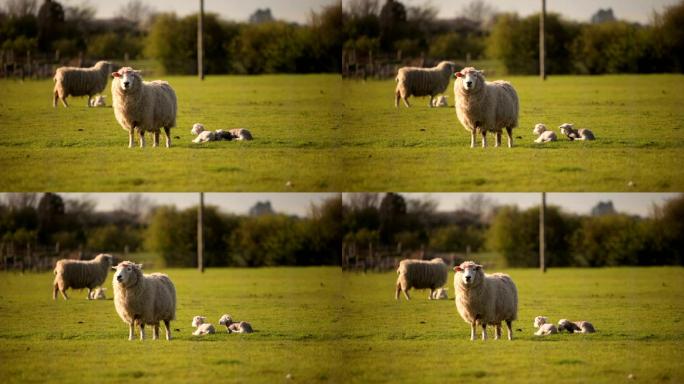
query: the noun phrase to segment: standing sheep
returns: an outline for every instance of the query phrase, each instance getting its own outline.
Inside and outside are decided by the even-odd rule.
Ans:
[[[143,148],[145,143],[143,135],[147,132],[153,132],[153,147],[158,146],[159,141],[160,127],[164,128],[167,149],[171,146],[170,129],[176,125],[177,101],[175,92],[167,82],[159,80],[148,82],[143,81],[140,72],[128,67],[124,67],[113,73],[112,92],[112,101],[115,117],[124,130],[128,130],[129,138],[129,149],[134,146],[134,133],[138,132],[140,140],[140,147]]]
[[[435,290],[441,287],[447,282],[448,276],[448,269],[442,258],[435,258],[429,261],[406,259],[401,261],[397,270],[398,276],[396,286],[395,299],[399,301],[400,292],[403,292],[406,299],[411,300],[408,292],[411,288],[422,289],[430,289],[430,297],[433,297]]]
[[[122,320],[129,325],[129,340],[134,340],[134,330],[136,323],[140,329],[140,340],[144,340],[144,325],[153,325],[153,339],[158,339],[159,323],[163,320],[166,330],[166,339],[171,340],[170,321],[175,319],[176,301],[176,295],[175,286],[166,274],[159,273],[143,274],[141,264],[125,261],[112,268],[116,270],[113,281],[114,301],[116,310]]]
[[[495,339],[499,339],[501,335],[501,322],[505,320],[508,331],[508,339],[512,341],[512,322],[517,319],[518,296],[516,287],[510,276],[501,273],[485,274],[481,266],[469,260],[455,267],[454,286],[456,294],[455,302],[457,309],[463,320],[471,325],[471,340],[476,340],[476,327],[478,323],[482,328],[482,339],[487,340],[486,325],[496,325]]]
[[[402,99],[406,107],[410,107],[407,99],[411,96],[430,96],[428,106],[433,107],[433,97],[444,92],[448,86],[456,67],[453,62],[443,61],[436,66],[432,68],[404,67],[400,68],[395,79],[397,85],[395,91],[395,107],[399,108],[399,100]]]
[[[533,142],[538,143],[542,143],[554,141],[557,141],[557,137],[555,132],[547,130],[546,125],[539,123],[534,126],[533,133],[539,137]]]
[[[225,326],[228,333],[253,333],[253,329],[250,323],[242,321],[233,321],[231,315],[225,313],[219,320],[219,324]]]
[[[66,291],[68,288],[79,289],[88,288],[88,299],[92,299],[92,293],[93,289],[102,285],[106,279],[108,271],[112,264],[112,256],[108,254],[99,254],[93,260],[87,261],[74,260],[64,259],[57,261],[54,271],[55,277],[53,284],[53,299],[56,299],[59,291],[65,300],[69,300]]]
[[[569,140],[573,141],[574,140],[595,140],[595,136],[591,130],[585,128],[575,129],[574,128],[573,124],[569,123],[565,123],[559,126],[561,133],[567,136]]]
[[[499,80],[492,82],[486,82],[483,72],[471,67],[467,67],[455,74],[456,78],[454,85],[455,107],[458,120],[471,135],[471,148],[475,148],[476,140],[476,134],[479,130],[482,137],[482,148],[486,147],[486,132],[495,132],[495,147],[499,146],[501,142],[501,132],[505,127],[508,138],[508,147],[513,147],[512,129],[518,126],[519,103],[518,94],[509,82]]]
[[[91,108],[91,98],[104,90],[107,84],[108,76],[111,70],[111,63],[107,61],[99,61],[94,66],[89,68],[67,67],[61,67],[56,70],[54,78],[55,85],[53,91],[54,96],[53,101],[53,107],[57,108],[58,99],[62,101],[64,107],[68,107],[66,99],[69,96],[88,96],[87,106]]]

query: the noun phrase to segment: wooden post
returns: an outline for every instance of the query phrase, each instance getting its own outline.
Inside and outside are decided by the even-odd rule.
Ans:
[[[200,8],[198,16],[197,44],[197,63],[198,75],[200,80],[204,80],[203,63],[203,29],[204,7],[204,0],[200,0]]]
[[[545,234],[544,230],[545,226],[545,217],[546,199],[545,192],[542,192],[540,209],[539,212],[539,248],[540,266],[540,270],[544,273],[546,272],[545,257]]]
[[[202,273],[204,272],[203,257],[203,217],[204,199],[203,192],[200,192],[200,199],[198,207],[197,230],[197,256],[198,270]]]
[[[539,56],[540,76],[542,80],[546,80],[545,63],[545,26],[546,4],[546,0],[542,0],[542,9],[539,20]]]

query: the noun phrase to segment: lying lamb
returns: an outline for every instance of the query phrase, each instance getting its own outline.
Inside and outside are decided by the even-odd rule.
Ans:
[[[200,316],[195,316],[192,321],[192,326],[198,329],[191,334],[196,336],[200,336],[208,334],[215,334],[215,329],[213,325],[206,322],[206,317]]]
[[[533,142],[538,143],[542,143],[554,141],[557,141],[556,133],[552,131],[548,131],[545,125],[541,123],[539,123],[534,126],[533,133],[539,137]]]
[[[198,136],[192,141],[195,143],[201,143],[211,141],[218,141],[225,140],[229,141],[234,140],[252,140],[252,135],[246,128],[236,128],[228,130],[219,129],[214,131],[209,131],[205,130],[204,125],[200,123],[195,123],[191,130],[191,134]]]
[[[559,333],[566,329],[570,333],[596,333],[594,326],[590,323],[586,321],[581,321],[571,322],[566,319],[561,319],[558,323],[558,327]]]
[[[94,290],[90,292],[89,291],[88,298],[90,300],[106,300],[106,296],[105,293],[106,289],[101,287],[99,287]]]
[[[232,320],[232,317],[228,314],[224,314],[219,320],[219,324],[226,326],[227,332],[230,333],[253,333],[252,327],[250,323],[242,321],[238,322]]]
[[[561,133],[567,136],[569,140],[573,141],[574,140],[595,140],[595,136],[594,136],[593,132],[588,129],[582,128],[575,130],[573,124],[569,123],[565,123],[559,126]]]
[[[433,107],[448,107],[448,97],[443,95],[439,95],[436,99],[433,99],[432,104]]]
[[[553,323],[548,323],[548,318],[543,316],[537,316],[534,321],[533,327],[539,329],[534,335],[541,336],[545,336],[551,334],[555,334],[559,332]]]
[[[98,95],[93,99],[90,100],[90,106],[93,107],[105,107],[106,105],[106,100],[105,102],[106,97],[102,95]]]
[[[444,287],[443,288],[439,288],[430,294],[429,299],[434,300],[448,300],[448,288]]]

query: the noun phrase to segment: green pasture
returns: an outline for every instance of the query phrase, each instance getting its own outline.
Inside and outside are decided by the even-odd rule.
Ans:
[[[445,93],[449,98],[450,108],[428,109],[428,98],[409,98],[412,108],[394,107],[395,80],[375,81],[344,80],[342,95],[344,130],[341,146],[344,150],[343,168],[350,171],[346,174],[345,190],[358,191],[540,191],[678,191],[684,189],[684,173],[679,165],[684,163],[684,81],[683,75],[617,75],[613,76],[552,76],[544,83],[537,77],[502,76],[517,88],[520,100],[520,126],[514,130],[514,149],[505,148],[505,133],[502,148],[493,148],[494,138],[489,134],[489,148],[470,148],[470,135],[458,121],[454,110],[453,81]],[[532,130],[537,122],[542,122],[560,134],[557,127],[564,122],[591,129],[598,138],[592,142],[565,141],[535,145]],[[489,80],[501,78],[493,75]]]
[[[86,301],[85,291],[73,292],[71,301],[51,300],[52,273],[29,274],[0,272],[0,382],[24,382],[210,382],[407,382],[463,382],[602,383],[625,382],[654,382],[675,383],[684,381],[682,321],[684,317],[684,269],[672,267],[653,268],[551,269],[545,275],[533,269],[507,269],[519,288],[519,320],[514,322],[515,340],[469,341],[469,326],[458,316],[453,301],[427,301],[427,291],[413,291],[413,301],[393,300],[395,273],[344,273],[336,268],[209,269],[202,275],[191,269],[163,269],[175,282],[178,294],[177,320],[172,323],[175,340],[127,341],[127,327],[116,315],[112,301]],[[224,312],[251,322],[257,332],[250,335],[231,335],[221,332],[201,338],[191,336],[191,317],[202,313],[215,323]],[[537,315],[546,315],[554,322],[561,318],[592,321],[598,331],[595,335],[563,334],[541,338],[533,336],[532,319]],[[454,299],[451,277],[449,296]],[[105,286],[111,286],[111,273]]]
[[[103,93],[107,98],[107,108],[86,108],[86,98],[69,98],[70,108],[52,108],[53,80],[0,80],[0,166],[3,170],[0,180],[0,190],[5,191],[246,191],[335,191],[340,184],[337,151],[341,126],[339,103],[340,77],[335,75],[270,75],[266,76],[209,76],[202,82],[195,77],[161,76],[175,88],[178,99],[177,127],[172,130],[172,148],[151,148],[151,137],[147,138],[147,149],[129,149],[127,134],[116,121],[111,106],[111,92],[109,86]],[[213,142],[195,145],[190,130],[194,122],[202,122],[207,129],[242,127],[249,129],[255,138],[250,142]]]

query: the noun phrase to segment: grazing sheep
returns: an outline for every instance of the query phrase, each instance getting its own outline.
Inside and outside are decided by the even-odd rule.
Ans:
[[[56,71],[53,79],[55,83],[54,90],[53,107],[57,107],[58,99],[62,101],[64,107],[68,107],[66,99],[69,96],[88,96],[87,107],[91,107],[91,98],[105,89],[107,84],[108,76],[111,70],[111,63],[107,61],[99,61],[94,66],[89,68],[67,67],[59,67]]]
[[[448,97],[443,95],[439,95],[436,99],[433,100],[432,105],[434,107],[448,107]]]
[[[228,314],[224,314],[219,320],[219,324],[225,326],[228,333],[253,333],[253,329],[250,323],[242,321],[238,322],[232,320],[232,317]]]
[[[175,92],[167,82],[158,80],[147,82],[143,81],[140,72],[128,67],[124,67],[113,73],[112,96],[114,113],[117,120],[124,130],[128,130],[129,138],[129,149],[134,146],[134,133],[138,132],[140,140],[140,148],[144,147],[144,133],[153,131],[153,147],[158,146],[159,141],[160,127],[164,128],[167,149],[171,146],[170,129],[176,125],[177,101]]]
[[[205,130],[204,127],[204,125],[200,123],[196,123],[192,125],[191,134],[194,135],[198,135]]]
[[[584,321],[571,322],[566,319],[561,319],[558,323],[558,328],[559,332],[565,330],[571,333],[594,333],[596,332],[594,327],[590,322]]]
[[[195,316],[192,321],[192,327],[197,327],[197,330],[193,332],[193,335],[198,336],[209,334],[215,334],[215,329],[213,325],[206,322],[206,317],[200,316]]]
[[[93,300],[106,300],[106,296],[105,293],[106,289],[101,287],[98,287],[88,294],[88,299]]]
[[[501,322],[505,320],[508,330],[508,339],[512,341],[512,322],[517,319],[518,296],[516,287],[510,276],[502,273],[485,274],[481,266],[469,260],[455,267],[454,287],[456,294],[455,302],[457,309],[463,320],[471,325],[471,340],[476,340],[476,325],[482,325],[482,339],[487,340],[486,325],[492,325],[496,326],[495,339],[499,339],[501,335]]]
[[[538,143],[542,143],[554,141],[557,141],[556,133],[552,131],[548,131],[545,125],[541,123],[539,123],[534,126],[533,133],[539,137],[533,142]]]
[[[458,120],[471,135],[471,148],[475,148],[476,140],[476,134],[479,130],[482,137],[482,148],[486,147],[486,132],[495,132],[495,146],[500,146],[502,129],[506,129],[509,148],[513,146],[512,129],[518,126],[519,102],[517,93],[512,85],[508,82],[499,80],[492,82],[486,81],[483,72],[471,67],[467,67],[455,74],[456,78],[454,85],[455,107]]]
[[[406,259],[401,261],[397,270],[398,278],[397,277],[395,299],[399,300],[400,292],[403,292],[406,300],[411,300],[408,292],[411,288],[422,289],[430,289],[430,297],[433,297],[435,290],[441,287],[447,282],[448,276],[448,269],[442,258],[435,258],[429,261]]]
[[[436,66],[432,68],[404,67],[399,69],[395,80],[397,84],[395,91],[395,107],[399,108],[399,100],[402,99],[406,107],[410,107],[407,99],[411,96],[430,96],[428,106],[433,107],[433,97],[444,92],[448,86],[456,67],[454,63],[446,61],[442,61]]]
[[[430,294],[429,299],[434,300],[448,300],[448,288],[444,287],[440,288],[439,288]]]
[[[106,97],[102,95],[98,95],[93,99],[91,100],[90,105],[92,107],[105,107],[106,105]]]
[[[153,339],[158,339],[159,323],[163,320],[166,330],[166,339],[171,340],[170,321],[175,319],[176,301],[176,295],[175,286],[166,274],[159,273],[143,274],[141,264],[125,261],[112,268],[116,270],[113,281],[114,295],[114,302],[116,310],[122,320],[129,325],[129,340],[133,340],[135,324],[140,327],[140,340],[144,340],[144,325],[153,325]]]
[[[561,133],[567,136],[569,140],[573,141],[574,140],[595,140],[595,137],[592,131],[588,129],[582,128],[575,130],[573,124],[569,123],[565,123],[559,126]]]
[[[94,259],[87,261],[63,259],[56,262],[54,271],[55,277],[53,284],[53,299],[57,299],[57,293],[60,292],[65,300],[69,300],[66,291],[68,288],[79,289],[88,288],[88,297],[90,300],[93,289],[102,285],[106,279],[108,271],[112,264],[112,256],[108,254],[99,254]]]

